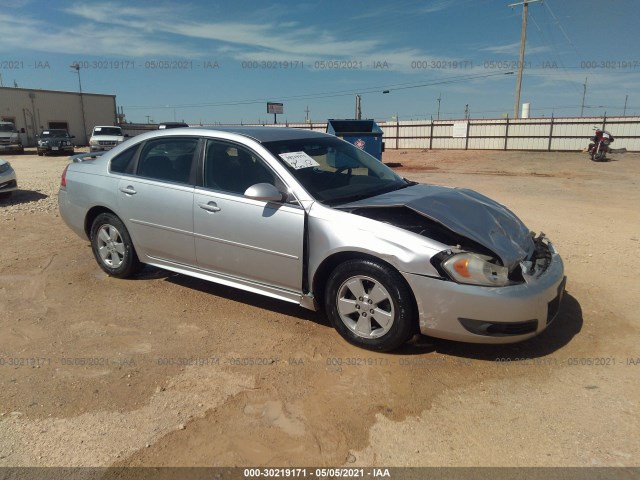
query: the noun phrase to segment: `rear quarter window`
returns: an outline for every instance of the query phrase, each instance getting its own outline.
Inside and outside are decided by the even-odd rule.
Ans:
[[[138,147],[136,144],[136,146],[128,149],[123,152],[112,159],[110,166],[110,171],[114,173],[118,173],[133,174],[133,170],[134,164],[133,160]]]

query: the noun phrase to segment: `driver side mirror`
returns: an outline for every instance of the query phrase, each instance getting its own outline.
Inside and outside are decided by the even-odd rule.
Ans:
[[[259,183],[251,186],[244,191],[244,196],[256,200],[271,202],[281,202],[285,200],[285,195],[277,189],[274,185],[267,183]]]

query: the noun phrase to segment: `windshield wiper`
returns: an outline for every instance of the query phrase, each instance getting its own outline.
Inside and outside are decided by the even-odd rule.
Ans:
[[[342,197],[337,198],[330,201],[330,205],[337,205],[354,202],[356,201],[381,195],[395,191],[412,186],[417,184],[417,182],[412,182],[405,179],[406,183],[398,186],[396,185],[378,191],[348,196]]]

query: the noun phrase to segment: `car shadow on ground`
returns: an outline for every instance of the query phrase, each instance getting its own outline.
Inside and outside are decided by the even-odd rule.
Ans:
[[[318,324],[332,328],[329,322],[321,312],[314,312],[295,304],[227,286],[214,283],[189,276],[169,273],[165,279],[170,282],[184,287],[193,289],[240,303],[301,319],[312,321]]]
[[[15,190],[10,197],[6,198],[0,198],[0,205],[15,205],[22,204],[39,201],[43,199],[48,198],[48,196],[38,191],[24,190]]]
[[[404,356],[437,353],[468,359],[494,361],[498,358],[507,359],[539,358],[552,354],[566,345],[581,331],[583,323],[582,309],[577,299],[567,291],[563,298],[558,315],[552,324],[538,336],[523,342],[512,344],[477,344],[449,341],[421,335],[416,335],[410,342],[390,353]],[[162,278],[177,285],[270,311],[297,318],[310,321],[329,328],[333,328],[322,312],[313,312],[295,304],[188,276],[148,266],[136,278],[143,280]]]
[[[578,300],[569,293],[565,292],[558,315],[552,324],[541,334],[529,340],[523,342],[510,344],[475,344],[450,341],[421,336],[414,339],[396,352],[405,355],[416,355],[428,353],[439,353],[469,359],[494,361],[498,358],[503,359],[527,359],[543,357],[552,354],[566,345],[581,331],[583,323],[582,309]]]

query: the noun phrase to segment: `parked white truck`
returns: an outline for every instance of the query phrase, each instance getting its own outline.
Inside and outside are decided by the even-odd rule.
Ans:
[[[0,124],[0,152],[24,153],[24,148],[19,133],[14,124],[11,122],[2,121]]]

